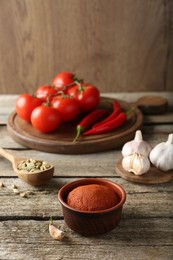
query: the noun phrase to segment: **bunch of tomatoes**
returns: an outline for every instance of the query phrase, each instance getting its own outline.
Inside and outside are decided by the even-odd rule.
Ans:
[[[34,128],[44,133],[52,132],[59,128],[63,122],[69,122],[75,119],[81,113],[88,113],[96,108],[100,100],[100,94],[98,88],[91,84],[86,83],[81,80],[77,79],[76,75],[70,72],[61,72],[53,79],[52,84],[38,87],[35,92],[33,96],[26,93],[20,95],[16,102],[16,111],[19,117],[23,119],[32,124]]]

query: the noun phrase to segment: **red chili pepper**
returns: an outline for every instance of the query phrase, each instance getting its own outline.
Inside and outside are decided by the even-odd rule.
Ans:
[[[121,111],[121,109],[120,105],[118,101],[114,100],[112,103],[113,111],[109,116],[102,121],[93,125],[94,128],[99,126],[111,120],[117,116]]]
[[[127,114],[123,112],[121,112],[118,116],[109,121],[104,124],[101,125],[97,127],[92,128],[89,130],[83,133],[83,135],[88,136],[86,135],[90,135],[103,134],[109,132],[119,127],[125,122],[127,118]]]
[[[76,129],[77,133],[75,139],[74,138],[73,142],[76,142],[78,138],[81,134],[84,131],[89,127],[95,123],[96,121],[107,113],[107,110],[103,109],[98,109],[96,110],[95,110],[90,113],[85,117],[82,120],[77,126]]]

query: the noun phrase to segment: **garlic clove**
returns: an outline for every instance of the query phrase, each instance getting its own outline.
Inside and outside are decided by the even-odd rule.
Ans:
[[[49,225],[49,233],[53,239],[61,241],[64,236],[65,236],[65,232],[57,228],[53,225],[53,221],[51,216],[50,218]]]
[[[52,224],[49,224],[49,232],[51,236],[53,239],[61,241],[65,234],[63,231],[57,228]]]
[[[147,172],[150,168],[150,162],[148,158],[148,157],[142,155],[137,153],[133,153],[133,154],[128,155],[123,158],[122,162],[122,166],[126,171],[134,173],[136,175],[141,175]]]
[[[145,141],[143,140],[142,133],[140,130],[137,130],[135,134],[135,136],[133,140],[126,143],[124,145],[122,149],[122,155],[125,156],[135,153],[138,153],[143,155],[147,157],[148,156],[149,156],[151,149],[150,145]]]

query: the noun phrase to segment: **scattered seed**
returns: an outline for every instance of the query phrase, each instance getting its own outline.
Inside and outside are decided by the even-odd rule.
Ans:
[[[0,182],[0,187],[4,187],[6,186],[2,183],[4,182]]]
[[[23,191],[25,192],[21,192],[20,195],[20,196],[24,198],[28,198],[29,195],[33,195],[35,193],[31,191]]]
[[[27,192],[24,192],[20,193],[20,196],[24,198],[27,198],[28,197],[28,193]]]
[[[11,187],[11,189],[18,189],[17,185],[15,184],[14,183]]]
[[[15,194],[19,194],[20,193],[18,189],[14,188],[13,187],[13,191]]]
[[[29,195],[34,195],[34,192],[32,191],[27,191],[26,193]]]
[[[17,185],[15,184],[11,184],[13,185],[9,188],[12,190],[13,190],[14,194],[19,195],[24,198],[28,198],[29,195],[33,195],[36,194],[32,191],[28,191],[20,192]],[[3,187],[5,187],[4,183],[0,181],[0,188]]]

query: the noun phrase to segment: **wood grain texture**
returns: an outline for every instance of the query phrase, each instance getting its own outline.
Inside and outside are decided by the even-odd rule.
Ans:
[[[81,177],[70,178],[54,177],[48,184],[41,187],[35,188],[26,184],[19,179],[13,178],[7,178],[9,179],[1,178],[1,180],[6,186],[0,189],[0,194],[1,198],[6,198],[5,200],[1,200],[1,205],[0,220],[23,219],[45,219],[43,218],[49,219],[50,215],[55,219],[60,218],[62,219],[63,217],[61,206],[58,200],[57,195],[60,188],[64,185],[70,182],[81,178]],[[123,180],[117,176],[111,178],[107,177],[105,178],[109,180],[114,181],[122,186],[125,190],[127,194],[127,198],[125,203],[123,207],[122,219],[129,219],[133,218],[137,219],[146,218],[157,218],[161,217],[168,218],[172,218],[173,214],[173,203],[172,198],[173,194],[172,187],[172,183],[167,183],[164,187],[155,185],[143,186],[136,184],[135,185]],[[12,188],[11,188],[14,183],[17,186],[20,193],[27,192],[28,195],[27,198],[22,198],[19,194],[15,195]],[[86,178],[83,173],[82,178]],[[103,177],[100,172],[101,179]],[[157,210],[155,209],[157,204]]]
[[[157,260],[173,260],[173,233],[172,229],[173,223],[173,195],[172,182],[154,185],[147,185],[129,182],[119,177],[115,171],[115,164],[121,157],[121,149],[101,153],[74,155],[51,154],[27,149],[13,141],[8,134],[6,126],[8,115],[14,110],[15,100],[16,96],[8,95],[0,96],[0,147],[8,148],[11,153],[18,157],[24,156],[48,161],[55,165],[55,174],[49,183],[37,188],[29,185],[15,176],[10,162],[0,156],[0,180],[5,186],[0,188],[0,259],[21,260],[39,259],[52,260],[87,259],[120,260],[125,259],[132,260],[136,259]],[[93,237],[83,237],[72,231],[65,224],[60,204],[57,198],[57,194],[60,188],[65,184],[78,179],[86,177],[99,177],[114,181],[121,185],[127,193],[127,199],[124,205],[123,210],[122,219],[118,227],[111,232],[101,236]],[[173,132],[172,110],[167,116],[153,116],[147,115],[143,129],[143,135],[145,140],[153,146],[162,141],[166,140],[168,133]],[[65,237],[61,242],[53,240],[50,236],[48,231],[48,227],[50,215],[52,215],[56,227],[61,226],[65,231]],[[144,93],[107,93],[105,96],[123,99],[129,102],[135,102]],[[18,194],[15,194],[12,187],[13,183],[17,186],[20,193],[27,192],[27,198],[22,197]],[[167,97],[171,107],[173,103],[172,93],[158,93],[162,96]]]
[[[101,91],[113,92],[122,91],[164,91],[173,90],[173,31],[172,27],[173,19],[173,2],[170,0],[139,1],[139,0],[128,1],[110,0],[95,0],[91,1],[85,0],[13,0],[0,0],[0,93],[18,93],[27,92],[32,93],[39,85],[49,83],[58,72],[66,70],[72,71],[89,82],[91,82],[99,87]]]
[[[10,221],[4,221],[0,222],[1,241],[0,246],[0,259],[9,259],[9,255],[11,260],[47,259],[55,260],[66,259],[85,259],[83,260],[93,259],[114,260],[116,255],[116,260],[123,260],[126,255],[128,260],[141,259],[151,259],[156,260],[160,259],[171,260],[173,247],[172,244],[172,238],[173,234],[172,229],[172,222],[169,218],[166,223],[160,218],[144,219],[139,220],[133,219],[122,220],[117,228],[103,236],[91,237],[89,238],[80,236],[69,230],[62,220],[55,221],[56,226],[62,225],[65,231],[65,237],[61,242],[53,240],[48,233],[48,221],[37,221],[33,220],[26,222],[18,220]],[[153,233],[151,227],[157,228],[159,232]]]
[[[17,157],[21,157],[21,155],[26,158],[31,158],[39,160],[45,160],[54,165],[55,169],[54,176],[61,177],[66,177],[64,176],[72,177],[76,176],[77,177],[82,177],[80,176],[89,177],[93,176],[97,177],[102,176],[108,177],[116,175],[115,169],[115,165],[122,157],[121,153],[121,149],[112,150],[105,153],[101,153],[74,155],[50,154],[51,153],[40,152],[33,150],[29,150],[20,146],[14,142],[8,142],[11,140],[7,134],[2,138],[6,140],[3,142],[0,138],[0,146],[5,147],[8,145],[9,152],[13,154]],[[166,140],[167,140],[167,134],[160,134],[151,133],[147,135],[143,134],[144,140],[147,140],[149,144],[153,147],[157,144]],[[1,176],[8,177],[12,176],[14,177],[15,175],[12,168],[11,163],[4,158],[0,157],[1,171]],[[5,170],[8,169],[8,171]]]

